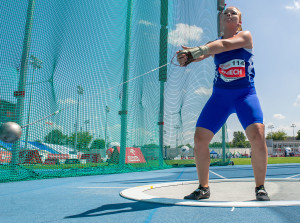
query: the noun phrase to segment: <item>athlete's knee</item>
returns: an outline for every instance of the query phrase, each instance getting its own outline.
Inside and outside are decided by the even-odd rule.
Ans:
[[[256,123],[252,124],[246,128],[246,134],[250,143],[253,144],[264,143],[265,145],[265,137],[264,128],[264,124],[259,123]]]
[[[208,143],[205,141],[208,141],[204,138],[200,136],[202,135],[196,134],[195,134],[194,138],[194,142],[195,146],[201,145],[205,145]]]
[[[195,132],[194,139],[195,146],[199,145],[203,145],[208,146],[210,142],[214,135],[211,131],[204,128],[198,127],[197,127]]]

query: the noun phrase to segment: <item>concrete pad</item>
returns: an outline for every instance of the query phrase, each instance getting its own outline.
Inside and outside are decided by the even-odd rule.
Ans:
[[[267,179],[265,185],[267,191],[271,200],[267,202],[256,201],[254,189],[255,187],[254,179],[231,179],[211,180],[209,183],[211,194],[210,199],[198,201],[184,200],[183,197],[194,191],[198,186],[198,182],[194,181],[172,182],[168,183],[148,185],[126,189],[119,194],[126,198],[142,201],[149,202],[179,205],[206,206],[237,207],[253,207],[276,206],[287,206],[300,205],[300,179],[275,178],[273,179]]]

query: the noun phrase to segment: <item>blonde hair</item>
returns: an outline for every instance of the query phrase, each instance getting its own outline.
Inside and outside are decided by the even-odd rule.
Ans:
[[[239,14],[239,19],[242,24],[242,14],[240,10],[238,9],[240,8],[235,7],[234,8],[238,10]],[[242,31],[242,25],[240,24],[238,28],[238,31]]]

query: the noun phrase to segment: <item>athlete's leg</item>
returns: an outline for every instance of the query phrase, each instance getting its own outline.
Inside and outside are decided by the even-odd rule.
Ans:
[[[209,176],[210,156],[209,148],[209,144],[212,139],[214,135],[215,134],[211,131],[207,129],[200,127],[196,127],[196,129],[194,139],[194,149],[195,159],[197,171],[199,182],[203,187],[208,187]]]
[[[265,138],[265,131],[264,124],[259,123],[255,123],[250,125],[246,128],[246,134],[250,142],[252,151],[251,160],[252,165],[255,179],[256,187],[259,187],[260,185],[264,185],[266,174],[267,169],[268,151]]]
[[[196,129],[194,139],[194,143],[195,161],[196,163],[199,182],[203,187],[207,187],[209,178],[210,155],[209,148],[209,144],[214,136],[219,130],[226,121],[228,117],[234,110],[233,104],[231,99],[228,95],[227,90],[225,93],[223,89],[215,89],[212,95],[204,107],[199,117],[196,125]]]
[[[190,199],[194,200],[207,199],[210,197],[210,190],[208,186],[209,177],[210,155],[209,148],[209,144],[213,137],[215,135],[225,122],[230,114],[234,111],[234,107],[232,103],[231,97],[227,97],[227,96],[222,89],[217,89],[215,88],[212,95],[204,107],[197,121],[194,139],[194,147],[195,159],[197,171],[199,182],[199,187],[193,192],[189,195],[185,196],[184,199]]]
[[[258,99],[254,88],[249,90],[248,94],[246,95],[237,103],[236,108],[237,115],[242,125],[246,132],[247,137],[250,141],[252,154],[251,159],[252,164],[255,178],[256,186],[264,185],[267,167],[267,162],[268,154],[264,132],[263,115],[260,104]]]

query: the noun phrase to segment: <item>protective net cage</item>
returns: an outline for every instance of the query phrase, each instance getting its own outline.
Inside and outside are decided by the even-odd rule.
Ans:
[[[188,164],[194,164],[193,140],[196,121],[205,103],[211,94],[214,74],[214,65],[212,58],[183,68],[169,63],[181,45],[191,46],[203,44],[218,37],[218,1],[142,0],[115,1],[95,0],[72,0],[66,1],[52,0],[42,1],[29,0],[27,1],[2,1],[0,9],[1,30],[0,61],[0,123],[15,122],[22,126],[22,137],[12,144],[0,141],[0,182],[19,180],[130,172],[169,168],[184,161]],[[212,164],[227,164],[230,159],[226,145],[227,134],[225,126],[214,138],[210,147]]]

